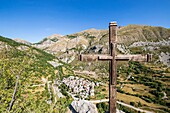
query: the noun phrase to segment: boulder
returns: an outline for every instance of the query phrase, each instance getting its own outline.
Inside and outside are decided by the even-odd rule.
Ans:
[[[72,102],[70,107],[72,112],[73,113],[98,113],[96,106],[92,103],[88,101],[84,100],[80,100],[78,101],[74,101]]]

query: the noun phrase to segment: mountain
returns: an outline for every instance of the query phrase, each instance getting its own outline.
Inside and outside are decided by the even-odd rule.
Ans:
[[[117,38],[119,43],[124,43],[128,45],[129,45],[137,41],[142,41],[146,42],[151,41],[156,42],[158,41],[169,40],[170,34],[170,29],[168,29],[161,27],[144,26],[136,25],[129,25],[127,26],[123,26],[125,27],[118,28],[118,38]],[[93,44],[94,43],[99,43],[100,45],[103,41],[106,42],[108,41],[108,30],[102,30],[90,29],[81,32],[69,35],[63,36],[59,36],[61,37],[56,39],[59,39],[52,42],[56,42],[61,40],[60,39],[66,38],[67,40],[71,40],[77,38],[81,36],[82,37],[89,41],[89,45],[90,45],[90,41],[94,40]],[[38,44],[41,44],[49,38],[46,38]],[[79,44],[79,42],[76,43]],[[68,46],[70,44],[69,42]],[[53,45],[54,44],[50,45],[53,46]],[[49,36],[52,37],[54,36]],[[55,38],[50,38],[53,39]],[[64,39],[63,41],[65,41]]]
[[[118,38],[118,43],[117,48],[119,53],[125,54],[136,53],[144,53],[149,52],[153,54],[157,60],[161,60],[166,65],[170,66],[170,62],[168,61],[168,57],[164,56],[169,56],[170,51],[170,29],[165,28],[161,27],[146,26],[136,25],[129,25],[122,27],[118,28],[118,35],[117,40]],[[108,30],[102,30],[91,29],[83,31],[74,34],[63,36],[49,36],[52,38],[46,38],[39,43],[38,44],[34,44],[34,47],[45,50],[46,52],[51,53],[59,57],[59,56],[63,57],[64,55],[68,53],[74,55],[76,55],[73,53],[109,53],[108,46],[108,39],[109,37]],[[159,57],[160,59],[157,58]]]
[[[53,35],[48,37],[43,39],[43,40],[35,44],[34,46],[41,49],[45,49],[52,45],[59,40],[62,36],[63,35],[55,34]]]
[[[107,101],[109,97],[108,86],[109,88],[109,64],[107,61],[99,62],[82,62],[78,60],[79,54],[109,54],[108,43],[109,34],[108,30],[98,30],[93,28],[76,33],[64,36],[56,34],[50,36],[35,44],[31,44],[22,40],[16,41],[0,36],[0,112],[46,112],[65,113],[70,111],[86,111],[98,109],[98,112],[104,112],[108,111],[108,105]],[[117,54],[142,54],[153,53],[153,61],[148,63],[143,63],[128,61],[130,62],[117,62],[117,97],[118,103],[117,108],[125,112],[134,112],[134,113],[145,110],[161,113],[170,112],[169,106],[170,104],[170,39],[170,29],[159,27],[135,25],[129,25],[118,28],[118,37]],[[92,102],[97,102],[94,104],[90,103]],[[79,107],[78,103],[82,103]],[[81,101],[75,101],[76,99]]]

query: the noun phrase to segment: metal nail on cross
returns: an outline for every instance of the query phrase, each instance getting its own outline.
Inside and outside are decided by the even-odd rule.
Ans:
[[[115,22],[110,22],[109,29],[109,41],[110,51],[111,55],[106,55],[88,54],[80,55],[80,61],[90,61],[105,60],[109,60],[110,65],[110,69],[109,84],[109,113],[116,113],[116,83],[117,76],[116,71],[117,71],[116,67],[117,61],[130,61],[128,60],[135,61],[147,61],[147,62],[151,61],[152,57],[151,54],[148,54],[144,56],[140,55],[141,54],[135,55],[116,55],[117,36],[117,23]]]

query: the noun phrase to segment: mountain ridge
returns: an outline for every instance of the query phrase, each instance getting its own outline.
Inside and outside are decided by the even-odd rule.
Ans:
[[[120,34],[118,32],[118,35],[124,35],[125,34],[121,32],[124,32],[128,29],[136,29],[134,28],[139,29],[139,31],[143,28],[149,28],[153,29],[151,28],[155,29],[153,28],[158,29],[162,30],[160,29],[169,30],[170,32],[170,28],[166,28],[159,26],[142,25],[134,24],[130,24],[126,26],[122,26],[118,27],[118,31],[120,31]],[[107,29],[99,29],[92,28],[84,30],[74,33],[65,35],[58,34],[54,34],[47,37],[36,43],[39,43],[45,41],[45,39],[51,39],[53,40],[54,38],[59,39],[57,38],[65,37],[71,35],[80,34],[85,32],[89,33],[98,32],[105,31],[105,32],[109,30]],[[31,43],[31,42],[24,40],[20,38],[16,38],[13,40],[15,40],[22,43],[22,41],[25,42]],[[157,34],[158,36],[160,35],[158,34]]]

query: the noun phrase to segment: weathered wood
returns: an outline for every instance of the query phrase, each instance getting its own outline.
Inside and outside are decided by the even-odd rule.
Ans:
[[[116,75],[117,70],[116,68],[117,66],[115,58],[116,60],[116,53],[117,37],[117,23],[115,22],[111,22],[109,26],[109,39],[110,51],[112,58],[110,62],[110,75],[109,79],[110,77],[109,82],[110,80],[109,85],[109,101],[110,99],[109,104],[109,112],[112,113],[116,113],[116,91],[117,89],[116,90],[117,79],[116,81],[117,77],[117,73]]]
[[[116,61],[132,61],[145,62],[150,62],[151,60],[151,55],[150,54],[144,55],[136,54],[138,55],[117,55],[116,57]]]
[[[145,55],[137,54],[135,55],[116,55],[115,58],[116,61],[133,61],[146,62],[150,62],[152,59],[152,55],[150,54]],[[105,55],[97,54],[99,55],[95,54],[83,54],[85,55],[80,55],[80,61],[98,61],[102,60],[100,61],[107,60],[112,60],[113,58],[113,57],[109,55]]]
[[[113,57],[109,55],[104,55],[98,54],[100,55],[94,54],[84,54],[80,55],[80,61],[92,61],[105,60],[111,60]]]

